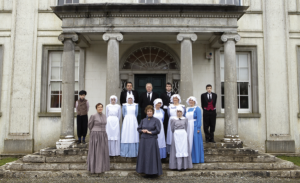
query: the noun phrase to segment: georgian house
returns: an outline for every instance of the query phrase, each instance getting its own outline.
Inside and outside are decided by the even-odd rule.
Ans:
[[[299,97],[300,73],[300,0],[184,0],[160,0],[95,0],[0,0],[0,150],[1,154],[16,153],[30,153],[46,147],[54,146],[59,139],[69,135],[76,135],[74,104],[80,90],[86,90],[90,106],[89,116],[97,111],[94,107],[96,103],[107,104],[109,96],[113,94],[119,96],[127,81],[133,82],[134,89],[140,92],[144,91],[146,82],[151,82],[158,93],[164,92],[166,82],[173,83],[173,91],[181,95],[183,104],[189,96],[195,96],[200,104],[200,95],[206,91],[205,84],[212,84],[214,92],[218,94],[217,107],[217,120],[215,137],[226,142],[242,141],[247,146],[266,152],[300,153]]]

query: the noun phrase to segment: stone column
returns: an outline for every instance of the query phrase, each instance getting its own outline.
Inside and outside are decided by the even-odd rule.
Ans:
[[[57,38],[64,43],[64,48],[62,58],[62,95],[61,118],[61,131],[60,140],[56,144],[57,148],[67,148],[71,146],[75,142],[74,133],[74,107],[75,77],[75,44],[78,40],[78,35],[75,33],[63,33]]]
[[[240,142],[239,136],[238,133],[238,115],[237,92],[237,82],[236,59],[236,50],[235,46],[236,42],[240,40],[240,36],[236,33],[224,33],[221,38],[221,39],[224,43],[224,74],[225,72],[224,82],[225,92],[224,90],[225,98],[225,135],[223,141],[226,142]]]
[[[181,58],[180,56],[181,61],[181,65],[180,70],[181,68],[181,75],[180,73],[181,78],[180,87],[180,94],[182,102],[186,101],[188,97],[193,95],[193,63],[192,46],[192,42],[195,42],[197,39],[197,35],[193,33],[179,33],[177,36],[177,41],[182,43],[181,44]]]
[[[120,93],[119,87],[120,83],[119,66],[119,42],[123,40],[123,35],[120,33],[105,33],[103,36],[103,40],[107,42],[108,42],[107,53],[107,61],[106,80],[106,104],[110,103],[109,102],[109,98],[112,94],[113,95],[119,96],[119,91]]]

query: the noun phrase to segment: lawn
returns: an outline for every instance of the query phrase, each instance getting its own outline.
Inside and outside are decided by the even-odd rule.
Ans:
[[[289,161],[293,162],[295,165],[300,166],[300,157],[285,156],[277,156],[278,158]]]
[[[7,163],[14,161],[15,161],[19,158],[3,158],[5,159],[1,159],[0,162],[0,166],[5,165]]]

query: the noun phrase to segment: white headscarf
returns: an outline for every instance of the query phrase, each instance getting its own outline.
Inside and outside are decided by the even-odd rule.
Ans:
[[[156,105],[159,103],[161,103],[161,106],[163,106],[163,102],[162,99],[158,98],[156,99],[155,99],[153,103],[154,103],[154,108],[156,108]]]
[[[134,104],[134,95],[130,94],[127,94],[126,102],[128,103],[128,99],[131,98],[132,98]]]
[[[189,104],[190,106],[189,101],[190,99],[194,101],[196,106],[197,104],[197,100],[194,96],[190,96],[187,100],[186,102],[188,106]]]
[[[173,95],[172,95],[170,100],[172,104],[173,102],[173,98],[176,97],[179,99],[179,105],[181,102],[181,98],[179,94],[175,94]]]
[[[118,100],[117,96],[113,95],[111,96],[110,97],[110,104],[112,104],[111,101],[113,98],[116,100],[116,105]]]
[[[184,112],[184,109],[180,106],[179,106],[175,109],[178,111]]]

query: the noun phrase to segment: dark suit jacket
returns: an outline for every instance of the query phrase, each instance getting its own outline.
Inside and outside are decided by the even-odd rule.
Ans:
[[[140,95],[139,104],[142,112],[144,112],[144,108],[145,110],[146,106],[151,105],[153,106],[153,101],[158,98],[159,98],[159,95],[158,94],[154,92],[152,93],[152,97],[150,103],[149,100],[147,98],[147,92],[145,92]]]
[[[123,90],[121,93],[120,98],[120,103],[121,105],[125,103],[126,103],[127,94],[127,90]],[[134,98],[134,103],[139,103],[139,96],[137,91],[133,90],[132,91],[132,95],[133,93],[135,100]]]
[[[208,92],[204,93],[201,95],[201,104],[203,111],[208,105],[208,98],[207,96]],[[217,94],[216,94],[212,92],[211,91],[213,103],[214,108],[215,107],[216,107],[217,98]]]
[[[163,102],[163,104],[162,109],[163,107],[164,106],[169,106],[170,102],[170,98],[167,94],[167,92],[161,94],[161,98]],[[174,92],[171,92],[171,96],[175,94]]]

